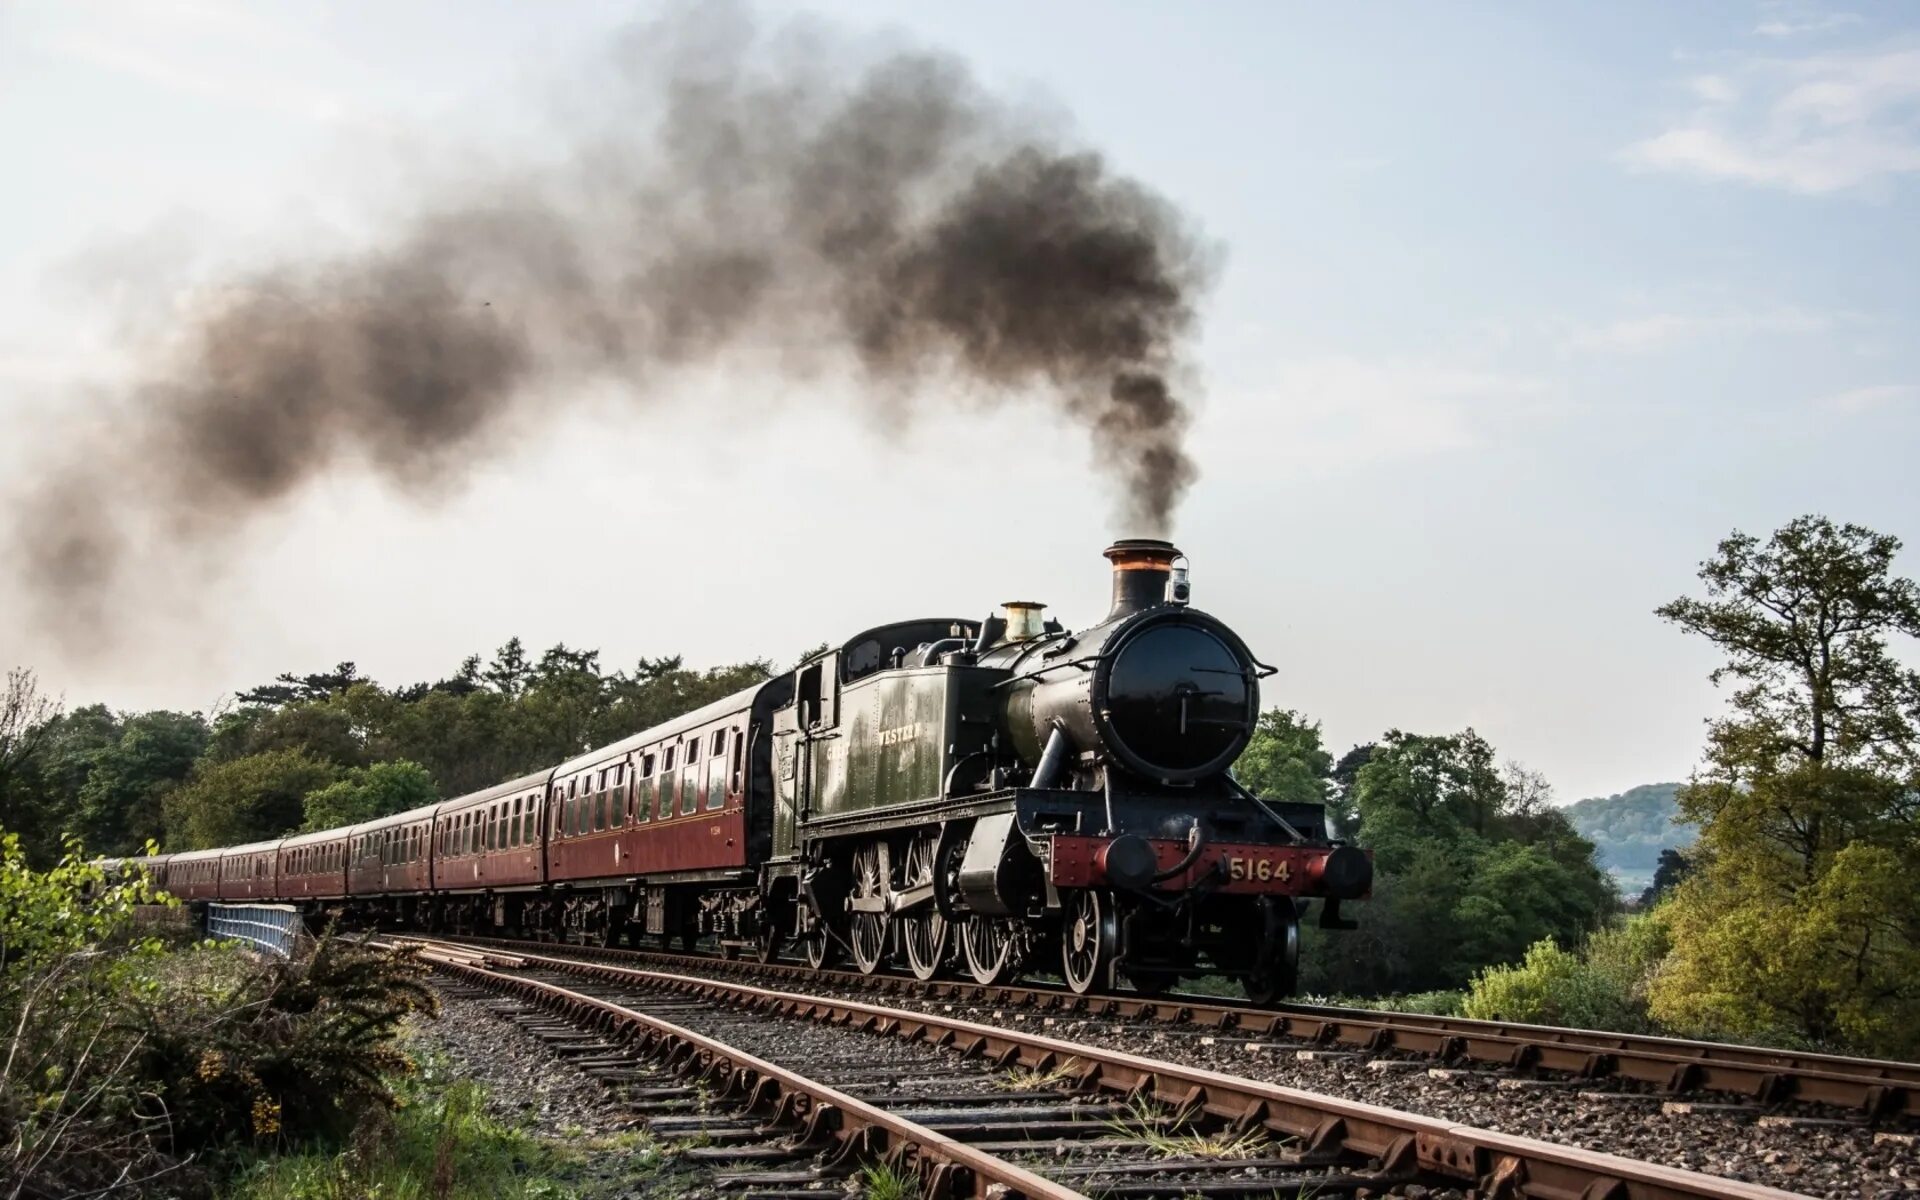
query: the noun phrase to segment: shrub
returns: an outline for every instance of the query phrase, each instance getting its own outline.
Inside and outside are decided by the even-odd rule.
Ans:
[[[1489,967],[1474,978],[1461,1009],[1468,1018],[1617,1030],[1637,1027],[1639,1019],[1628,997],[1612,980],[1575,953],[1563,949],[1547,938],[1532,945],[1519,965]]]
[[[6,938],[6,965],[0,972],[0,1017],[11,1038],[0,1064],[0,1196],[47,1197],[98,1193],[191,1195],[206,1191],[214,1161],[234,1147],[329,1138],[348,1131],[362,1112],[393,1103],[384,1074],[407,1070],[390,1037],[408,1011],[434,1005],[415,958],[324,938],[306,963],[257,962],[235,948],[206,945],[171,954],[154,941],[133,942],[111,955],[99,946],[127,934],[134,901],[146,895],[143,879],[110,883],[73,848],[65,861],[47,873],[27,870],[12,837],[0,840],[0,939]]]

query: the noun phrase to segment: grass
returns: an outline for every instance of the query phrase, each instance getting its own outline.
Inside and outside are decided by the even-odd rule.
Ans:
[[[865,1167],[854,1177],[859,1195],[869,1200],[920,1200],[920,1182],[918,1176],[885,1162],[878,1162]]]
[[[1105,1121],[1106,1125],[1118,1135],[1138,1141],[1159,1157],[1169,1159],[1241,1159],[1257,1157],[1271,1148],[1271,1141],[1263,1130],[1253,1130],[1237,1133],[1225,1131],[1202,1133],[1194,1129],[1191,1110],[1174,1111],[1149,1099],[1137,1096],[1129,1100],[1127,1114]]]
[[[996,1086],[1007,1091],[1025,1093],[1052,1089],[1065,1082],[1072,1080],[1076,1075],[1079,1062],[1076,1058],[1070,1058],[1049,1068],[1015,1067],[1003,1072],[996,1081]]]
[[[435,1064],[397,1086],[403,1106],[391,1114],[379,1110],[363,1120],[346,1150],[304,1149],[254,1160],[235,1175],[221,1194],[225,1200],[580,1200],[654,1192],[646,1185],[661,1182],[666,1165],[659,1146],[643,1133],[632,1132],[597,1138],[546,1139],[488,1114],[484,1089],[474,1081],[454,1078],[446,1065]]]

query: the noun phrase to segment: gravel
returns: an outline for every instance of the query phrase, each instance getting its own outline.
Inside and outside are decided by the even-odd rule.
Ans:
[[[481,1084],[487,1091],[489,1112],[506,1122],[520,1125],[541,1136],[559,1138],[605,1135],[639,1127],[640,1120],[618,1104],[609,1089],[562,1059],[542,1041],[492,1010],[485,1002],[454,995],[442,990],[442,1015],[437,1019],[415,1017],[411,1033],[416,1043],[451,1059],[460,1075]]]

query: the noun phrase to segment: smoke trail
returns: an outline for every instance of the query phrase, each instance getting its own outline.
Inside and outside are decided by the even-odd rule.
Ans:
[[[1115,480],[1129,531],[1162,531],[1196,472],[1182,444],[1188,413],[1170,385],[1208,273],[1206,256],[1170,205],[983,91],[953,59],[919,52],[869,56],[817,28],[761,29],[738,8],[687,9],[622,37],[595,102],[605,121],[551,161],[420,197],[413,218],[367,251],[336,260],[272,263],[211,293],[127,397],[130,420],[50,474],[21,514],[30,584],[64,624],[82,619],[123,576],[131,533],[212,554],[265,511],[329,472],[364,464],[423,497],[454,486],[471,463],[502,450],[506,431],[536,394],[543,405],[609,378],[642,403],[657,369],[770,346],[794,372],[850,362],[890,421],[941,403],[1042,399],[1088,430],[1097,467]]]

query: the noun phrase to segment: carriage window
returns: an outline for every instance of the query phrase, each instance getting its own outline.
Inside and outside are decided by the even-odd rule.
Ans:
[[[595,832],[604,830],[607,826],[609,794],[603,785],[592,799],[592,827]],[[604,784],[604,771],[602,783]]]
[[[677,746],[670,745],[666,749],[663,770],[670,771],[674,769]]]
[[[688,743],[685,763],[680,774],[679,785],[680,799],[679,810],[682,815],[692,814],[696,809],[698,801],[697,790],[698,771],[695,760],[697,752],[697,743]]]
[[[733,734],[731,780],[730,791],[737,794],[743,791],[743,738],[737,728]]]
[[[706,808],[710,810],[720,808],[724,805],[726,797],[726,783],[727,759],[718,752],[719,748],[716,743],[716,754],[709,759],[706,774]],[[717,734],[716,741],[721,736]]]
[[[518,846],[520,842],[521,821],[523,801],[521,797],[513,797],[511,805],[508,828],[508,843],[510,847]]]
[[[714,732],[711,739],[710,754],[716,756],[721,755],[724,749],[726,730],[722,729]]]
[[[615,767],[613,786],[609,800],[609,825],[616,829],[623,825],[628,804],[628,790],[624,785],[625,774],[624,769],[625,763]]]
[[[535,816],[534,796],[528,796],[522,833],[523,844],[532,844],[535,840],[534,826]]]

